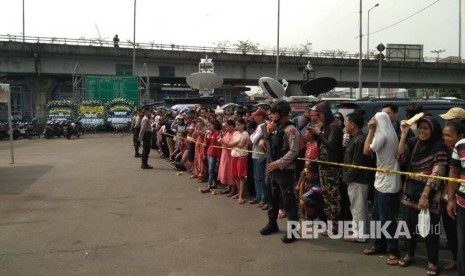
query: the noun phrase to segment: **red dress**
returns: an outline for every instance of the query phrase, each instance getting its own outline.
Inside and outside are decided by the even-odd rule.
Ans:
[[[223,148],[221,151],[221,156],[219,166],[218,176],[218,180],[223,184],[231,185],[235,185],[234,179],[232,175],[231,166],[231,150]],[[233,132],[227,132],[222,139],[228,143],[231,142],[233,136]]]
[[[204,160],[206,156],[205,154],[204,139],[204,134],[201,132],[194,132],[193,136],[196,142],[195,148],[194,169],[194,174],[200,178],[204,178],[206,175],[206,169],[204,164]]]

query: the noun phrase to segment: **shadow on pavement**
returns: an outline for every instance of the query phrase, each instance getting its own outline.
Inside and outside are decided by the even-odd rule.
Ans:
[[[7,167],[0,167],[0,195],[16,195],[20,194],[53,168],[53,166],[41,165],[37,165],[35,166]]]

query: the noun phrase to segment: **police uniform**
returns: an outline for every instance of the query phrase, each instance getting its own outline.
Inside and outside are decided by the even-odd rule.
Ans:
[[[271,208],[268,211],[269,223],[276,224],[281,200],[289,221],[298,221],[298,206],[294,191],[295,169],[295,160],[299,153],[299,138],[298,131],[290,120],[282,125],[276,125],[267,133],[265,138],[267,157],[267,163],[278,161],[278,169],[272,171],[267,174],[267,187],[266,185],[268,200]]]
[[[145,115],[141,121],[141,127],[138,140],[143,142],[142,143],[143,148],[142,155],[142,163],[141,168],[145,169],[146,168],[151,168],[148,164],[148,159],[151,147],[151,138],[152,130],[150,118],[146,117]]]
[[[140,157],[139,150],[141,144],[139,140],[139,135],[141,127],[141,117],[138,115],[137,115],[133,117],[132,121],[131,126],[133,130],[133,141],[135,149],[135,157]]]

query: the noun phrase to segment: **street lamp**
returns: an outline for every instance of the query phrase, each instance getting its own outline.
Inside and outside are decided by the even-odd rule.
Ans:
[[[459,53],[458,51],[459,57],[459,63],[463,62],[462,61],[461,52],[461,47],[462,38],[461,33],[462,17],[461,19],[462,11],[462,0],[459,0],[459,46]]]
[[[23,23],[22,21],[23,25],[23,44],[25,41],[25,7],[24,0],[22,0],[22,15]]]
[[[134,0],[134,16],[133,33],[133,76],[135,76],[135,54],[136,36],[136,0]]]
[[[360,0],[359,15],[359,85],[358,98],[362,98],[362,50],[363,52],[362,45],[362,36],[363,38],[362,29],[362,0]]]
[[[370,49],[369,45],[370,29],[370,11],[375,8],[379,6],[379,3],[378,3],[373,6],[373,7],[368,10],[367,29],[367,53],[366,55],[368,60],[369,58]]]
[[[277,22],[277,46],[276,63],[276,80],[278,80],[279,72],[279,47],[280,29],[280,0],[278,0],[278,5]]]
[[[438,50],[432,50],[431,53],[436,53],[437,55],[437,63],[439,60],[439,54],[446,51],[444,50],[446,49],[440,49]]]

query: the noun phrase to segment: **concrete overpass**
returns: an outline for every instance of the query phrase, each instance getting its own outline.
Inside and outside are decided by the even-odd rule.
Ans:
[[[128,48],[36,43],[27,43],[8,41],[0,41],[0,71],[9,75],[60,77],[72,75],[78,62],[84,75],[115,75],[119,65],[132,65],[132,49]],[[215,72],[223,76],[226,84],[236,84],[257,85],[258,79],[264,76],[275,76],[275,56],[260,53],[246,54],[236,54],[216,52],[212,52],[212,48],[201,51],[192,51],[173,46],[172,50],[160,49],[136,49],[136,73],[146,63],[151,82],[185,83],[186,76],[198,70],[198,61],[206,55],[212,58],[215,65]],[[441,63],[424,62],[420,63],[406,62],[382,62],[382,88],[465,88],[465,64]],[[302,82],[302,73],[298,72],[298,67],[305,65],[309,59],[316,71],[316,77],[328,76],[335,78],[338,82],[338,87],[358,87],[358,58],[330,58],[280,55],[279,77],[296,84]],[[363,87],[377,87],[378,77],[378,60],[363,60]]]
[[[75,71],[76,64],[80,65],[80,73],[87,75],[117,75],[117,71],[126,70],[132,71],[132,48],[128,45],[117,48],[100,44],[72,45],[62,40],[58,43],[52,39],[47,43],[18,42],[10,40],[3,41],[0,35],[0,73],[7,74],[8,79],[13,83],[13,111],[18,111],[23,114],[28,113],[44,119],[46,103],[51,100],[69,98],[73,95],[72,75]],[[185,76],[198,71],[199,60],[207,55],[215,62],[215,72],[224,77],[226,88],[219,92],[226,102],[238,101],[240,94],[231,87],[238,85],[257,85],[260,77],[267,76],[274,77],[276,57],[271,52],[259,51],[244,54],[237,50],[229,50],[171,45],[151,45],[151,47],[138,48],[136,52],[136,73],[140,70],[145,62],[151,85],[151,101],[156,101],[168,96],[175,97],[197,94],[186,87]],[[382,88],[411,88],[460,89],[465,88],[465,64],[451,63],[434,63],[430,62],[416,63],[383,62],[382,81]],[[316,77],[330,76],[336,79],[339,87],[358,87],[358,58],[354,55],[346,55],[339,57],[322,57],[318,55],[283,52],[280,58],[279,78],[289,80],[288,95],[300,95],[303,75],[297,70],[310,60],[316,72]],[[365,59],[363,63],[363,87],[377,87],[378,77],[378,61]],[[156,84],[171,84],[176,87],[164,90]]]

